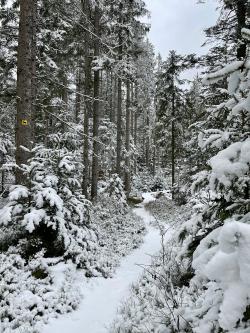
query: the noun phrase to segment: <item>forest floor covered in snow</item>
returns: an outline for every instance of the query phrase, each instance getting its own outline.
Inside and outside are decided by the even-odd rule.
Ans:
[[[179,302],[178,296],[168,292],[172,285],[171,278],[181,279],[183,277],[181,268],[176,275],[175,269],[177,261],[175,261],[176,251],[175,243],[176,231],[189,215],[189,209],[188,205],[178,206],[171,200],[171,195],[165,191],[164,195],[155,201],[149,200],[146,204],[145,208],[152,218],[151,223],[151,227],[158,231],[159,243],[158,250],[153,253],[150,264],[145,266],[143,272],[139,280],[135,281],[131,287],[130,293],[119,308],[118,313],[108,332],[111,333],[136,333],[140,332],[168,333],[173,332],[170,328],[171,317],[179,317],[172,310],[174,301]],[[183,281],[178,281],[181,285]],[[170,282],[167,278],[170,277]]]
[[[139,280],[145,269],[149,267],[162,246],[162,228],[154,216],[154,206],[155,194],[145,193],[143,197],[144,201],[136,207],[131,207],[123,217],[116,216],[112,219],[109,214],[102,209],[102,213],[95,222],[100,224],[99,236],[103,241],[103,248],[99,259],[105,269],[104,274],[99,274],[93,269],[94,276],[86,276],[86,270],[77,268],[75,264],[69,260],[65,262],[60,258],[48,259],[39,254],[27,263],[12,248],[8,254],[1,253],[1,287],[0,333],[22,333],[79,332],[100,333],[109,331],[118,314],[118,310],[130,295],[132,288]],[[172,235],[172,228],[165,224],[164,242]],[[171,206],[172,202],[164,196],[163,200]],[[119,227],[117,231],[117,223],[119,223]]]
[[[43,331],[44,333],[61,332],[69,332],[80,333],[84,331],[94,333],[103,333],[108,332],[109,327],[115,319],[117,314],[117,309],[121,306],[121,302],[125,300],[130,294],[131,284],[137,282],[145,267],[147,267],[151,264],[152,256],[161,249],[161,236],[158,228],[153,226],[155,222],[153,217],[144,205],[155,199],[151,194],[144,194],[144,203],[134,209],[134,213],[144,221],[147,229],[147,233],[144,239],[144,243],[140,247],[124,258],[113,277],[106,279],[102,277],[91,279],[85,284],[81,286],[81,281],[78,281],[83,299],[79,307],[74,313],[61,317],[56,320],[51,320],[49,324]],[[171,235],[170,229],[166,238]]]
[[[78,264],[70,259],[59,257],[50,258],[45,256],[42,250],[28,260],[20,255],[20,250],[18,246],[10,246],[8,250],[4,250],[5,241],[11,237],[8,228],[2,228],[0,239],[3,248],[0,254],[0,333],[34,333],[41,332],[45,324],[52,318],[60,317],[77,309],[88,289],[92,290],[93,285],[100,277],[104,281],[112,276],[119,266],[122,259],[128,255],[142,244],[146,231],[144,223],[130,208],[121,204],[117,205],[109,198],[103,199],[93,207],[91,214],[91,224],[97,240],[91,244],[91,248],[83,253],[85,261],[84,266],[78,267]]]

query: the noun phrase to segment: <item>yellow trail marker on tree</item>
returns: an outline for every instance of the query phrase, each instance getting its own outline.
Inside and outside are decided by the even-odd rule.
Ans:
[[[28,124],[28,120],[21,120],[21,124],[24,126],[27,126]]]

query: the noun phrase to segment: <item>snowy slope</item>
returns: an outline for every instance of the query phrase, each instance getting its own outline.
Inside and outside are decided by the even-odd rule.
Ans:
[[[101,278],[91,279],[89,283],[81,291],[84,296],[84,298],[77,311],[63,317],[61,316],[48,324],[43,331],[43,333],[53,333],[57,332],[64,333],[72,332],[77,333],[107,333],[109,327],[116,316],[121,301],[128,297],[130,292],[130,285],[138,280],[143,270],[142,265],[149,265],[151,262],[151,256],[155,254],[160,248],[160,236],[159,231],[152,227],[149,223],[154,219],[143,206],[135,208],[135,213],[143,219],[147,227],[148,231],[142,246],[134,251],[123,260],[115,275],[112,279],[107,279]],[[147,194],[145,202],[151,201]]]

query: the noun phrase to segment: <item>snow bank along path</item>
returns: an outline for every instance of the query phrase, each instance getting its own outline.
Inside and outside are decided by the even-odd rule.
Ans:
[[[122,301],[129,297],[130,291],[130,285],[134,282],[136,282],[142,273],[143,269],[140,265],[150,265],[152,258],[151,256],[160,250],[160,232],[149,224],[155,218],[145,209],[144,205],[134,209],[134,212],[143,219],[147,228],[148,232],[141,247],[135,250],[129,255],[123,259],[113,278],[106,279],[104,278],[93,278],[81,291],[84,297],[79,307],[76,311],[64,316],[60,316],[56,319],[54,319],[44,328],[43,333],[108,333],[108,328],[116,317],[117,311]],[[148,194],[144,196],[144,203],[154,200],[153,197]]]

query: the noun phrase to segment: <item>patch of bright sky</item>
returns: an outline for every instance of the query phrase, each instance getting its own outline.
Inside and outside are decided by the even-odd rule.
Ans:
[[[216,10],[216,6],[218,5],[218,1],[214,0],[208,0],[203,4],[197,4],[197,0],[145,0],[148,9],[151,13],[151,17],[148,22],[151,23],[151,30],[148,37],[155,47],[155,52],[160,53],[165,59],[170,50],[175,50],[181,54],[187,54],[189,53],[204,54],[207,50],[201,47],[205,40],[205,36],[203,30],[208,27],[214,25],[218,17],[218,13]]]

